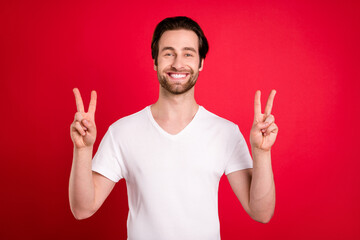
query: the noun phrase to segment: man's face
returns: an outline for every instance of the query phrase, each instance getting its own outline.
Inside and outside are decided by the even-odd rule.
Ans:
[[[203,61],[199,70],[198,36],[193,31],[180,29],[182,30],[172,30],[164,32],[159,41],[158,65],[154,67],[157,72],[159,83],[164,89],[173,94],[182,94],[193,88],[197,80],[199,73],[202,69]]]

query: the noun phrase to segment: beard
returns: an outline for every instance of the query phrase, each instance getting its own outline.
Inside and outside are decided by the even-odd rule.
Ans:
[[[193,71],[195,70],[191,69],[190,70],[185,72],[183,71],[178,71],[174,68],[170,68],[163,71],[165,74],[161,75],[158,71],[157,73],[159,82],[161,86],[162,87],[170,93],[176,95],[184,94],[188,91],[193,88],[196,83],[198,78],[199,72],[195,72]],[[172,82],[167,78],[171,77],[166,73],[170,71],[174,73],[187,73],[189,74],[189,78],[186,82],[182,83],[181,81],[176,82],[176,81]]]

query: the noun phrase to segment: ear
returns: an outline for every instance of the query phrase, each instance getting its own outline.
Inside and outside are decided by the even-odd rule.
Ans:
[[[201,68],[200,66],[199,71],[202,71],[204,63],[204,59],[201,59]]]
[[[154,70],[157,71],[157,67],[155,63],[155,60],[153,58]]]

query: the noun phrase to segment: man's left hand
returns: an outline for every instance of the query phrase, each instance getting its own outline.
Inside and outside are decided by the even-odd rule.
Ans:
[[[270,151],[270,150],[276,139],[278,131],[278,127],[275,123],[275,119],[271,112],[276,91],[272,90],[267,101],[264,113],[261,113],[261,93],[258,89],[255,94],[254,107],[254,120],[253,125],[250,132],[250,143],[253,151],[255,150]]]

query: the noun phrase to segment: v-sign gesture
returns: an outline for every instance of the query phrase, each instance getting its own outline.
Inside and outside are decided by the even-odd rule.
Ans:
[[[77,110],[74,121],[71,125],[70,129],[71,137],[75,147],[78,149],[88,147],[92,147],[95,141],[97,132],[95,122],[95,115],[97,96],[96,92],[94,91],[91,92],[91,98],[88,110],[88,112],[85,112],[84,105],[79,91],[76,87],[73,90],[75,97],[76,102]]]
[[[261,113],[261,93],[258,89],[255,94],[254,109],[254,120],[252,128],[250,132],[250,143],[253,150],[257,149],[265,151],[270,151],[270,150],[276,139],[278,131],[278,127],[275,123],[275,119],[271,112],[276,91],[272,90],[267,101],[264,113]]]

